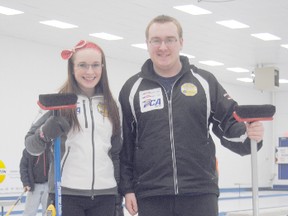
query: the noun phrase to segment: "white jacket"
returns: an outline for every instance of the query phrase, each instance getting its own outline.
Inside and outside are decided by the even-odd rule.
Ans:
[[[61,139],[62,144],[61,177],[62,194],[92,196],[102,194],[117,194],[117,183],[115,179],[119,174],[119,153],[121,149],[121,140],[120,136],[116,138],[112,138],[112,124],[107,116],[107,112],[104,107],[103,102],[103,96],[96,96],[89,98],[78,94],[77,109],[77,115],[81,128],[80,132],[71,129],[68,134]],[[46,145],[40,142],[35,142],[35,140],[39,140],[39,136],[38,132],[40,127],[53,113],[49,112],[41,117],[30,129],[26,137],[26,149],[33,154],[39,154]],[[50,178],[54,177],[53,165],[52,167]],[[50,191],[54,191],[54,185],[50,183]],[[52,178],[49,182],[53,182]]]

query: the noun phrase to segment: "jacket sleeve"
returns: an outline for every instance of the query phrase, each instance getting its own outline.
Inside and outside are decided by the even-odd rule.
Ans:
[[[110,151],[113,164],[114,168],[114,173],[115,179],[117,183],[118,187],[119,186],[120,180],[120,162],[119,155],[121,150],[122,144],[122,139],[120,135],[115,135],[111,138],[111,142],[112,146],[111,151]]]
[[[136,136],[135,123],[131,110],[130,105],[128,100],[129,94],[129,90],[126,89],[128,88],[122,88],[122,89],[119,96],[119,100],[123,114],[122,122],[123,134],[123,144],[122,149],[120,155],[120,191],[123,196],[128,193],[134,192],[133,181],[133,156],[135,145]]]
[[[48,111],[50,112],[47,112],[32,125],[25,137],[25,146],[27,151],[32,155],[33,155],[37,156],[41,154],[45,151],[47,143],[42,139],[40,137],[40,128],[45,122],[48,118],[48,117],[52,115],[52,112]]]
[[[22,153],[22,156],[20,162],[20,178],[23,185],[23,187],[27,186],[31,187],[31,184],[29,180],[29,155],[25,148]]]
[[[242,122],[238,122],[233,116],[234,109],[237,104],[237,102],[232,99],[225,90],[218,82],[213,75],[212,80],[216,84],[210,89],[211,99],[211,113],[210,120],[213,124],[212,129],[214,133],[220,140],[222,145],[227,148],[236,153],[243,156],[251,153],[250,140],[246,132],[246,125]],[[262,147],[262,141],[257,144],[258,150]]]

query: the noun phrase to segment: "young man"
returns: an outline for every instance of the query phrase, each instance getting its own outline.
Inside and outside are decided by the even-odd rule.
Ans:
[[[237,122],[232,115],[236,102],[230,97],[212,74],[189,64],[188,58],[179,55],[183,45],[182,30],[181,26],[177,20],[168,16],[162,15],[153,19],[148,25],[146,31],[146,41],[150,58],[144,64],[140,72],[132,77],[126,82],[121,90],[119,97],[123,113],[123,136],[124,140],[121,155],[121,190],[125,198],[126,207],[131,215],[148,216],[218,216],[218,200],[219,192],[216,166],[215,145],[211,137],[209,129],[211,124],[214,133],[220,140],[222,145],[241,155],[250,154],[250,138],[258,142],[258,148],[262,147],[263,127],[262,122],[255,122],[249,125]]]

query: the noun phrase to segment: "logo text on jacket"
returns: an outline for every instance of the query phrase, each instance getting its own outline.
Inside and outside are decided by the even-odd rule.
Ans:
[[[155,89],[151,89],[139,92],[139,99],[141,111],[142,113],[147,112],[153,110],[163,109],[164,106],[163,101],[163,95],[160,87]]]

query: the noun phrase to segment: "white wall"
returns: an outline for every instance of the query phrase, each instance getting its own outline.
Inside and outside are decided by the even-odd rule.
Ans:
[[[277,107],[277,112],[276,110],[277,116],[276,114],[274,123],[275,122],[274,126],[275,130],[275,136],[274,143],[275,141],[275,146],[279,146],[279,137],[287,137],[288,135],[288,111],[287,106],[288,92],[280,92],[276,94],[275,94],[274,98],[276,107]],[[288,180],[278,180],[278,178],[276,176],[274,183],[274,184],[279,185],[288,185]],[[276,164],[274,167],[274,172],[278,177],[278,167]]]
[[[35,43],[2,36],[0,36],[1,44],[0,54],[1,58],[0,87],[0,97],[2,101],[0,109],[1,129],[0,158],[4,163],[6,167],[6,180],[0,184],[0,195],[6,191],[15,192],[22,190],[22,184],[19,183],[19,169],[18,167],[24,145],[24,137],[30,127],[38,112],[38,107],[36,103],[38,99],[38,94],[55,91],[61,84],[64,80],[66,74],[64,69],[65,65],[59,58],[59,51],[55,47],[51,47]]]
[[[0,35],[1,46],[0,53],[1,70],[0,73],[0,96],[2,100],[0,108],[1,129],[0,158],[6,165],[6,180],[0,184],[0,195],[8,191],[19,191],[23,188],[19,181],[18,168],[19,162],[24,144],[24,137],[30,127],[31,123],[36,117],[39,109],[36,103],[38,99],[39,94],[51,93],[57,91],[64,81],[67,74],[67,62],[60,58],[61,47],[53,47],[46,45]],[[237,187],[235,183],[250,183],[250,156],[241,157],[225,149],[218,142],[217,147],[217,156],[219,160],[220,174],[220,187]],[[274,171],[272,151],[274,147],[272,123],[264,122],[266,131],[265,137],[264,146],[259,153],[259,160],[260,186],[267,186],[270,184],[269,180]],[[141,65],[123,62],[120,60],[107,56],[108,70],[110,81],[110,85],[115,97],[118,97],[118,93],[121,87],[127,78],[139,71]],[[234,98],[241,104],[264,104],[272,102],[271,93],[262,93],[255,90],[227,84],[223,84],[233,98]],[[277,123],[279,120],[279,131],[275,134],[281,134],[285,127],[285,108],[276,119]],[[280,95],[275,100],[284,100],[287,95]],[[279,106],[285,107],[284,105],[279,103]]]
[[[220,175],[219,184],[221,188],[229,188],[238,187],[237,184],[240,183],[242,187],[246,188],[251,187],[251,155],[241,156],[234,153],[221,146],[218,140],[217,151],[217,155],[219,162]],[[263,146],[257,155],[258,159],[259,187],[267,187],[271,185],[270,179],[273,172],[273,161],[271,152],[272,152],[274,148],[272,140],[272,122],[263,122],[265,129],[265,135],[264,139]],[[239,105],[249,105],[268,104],[272,103],[271,93],[267,92],[262,92],[258,90],[252,89],[244,88],[240,86],[235,86],[223,83],[223,86],[229,93],[232,98],[238,101]]]

